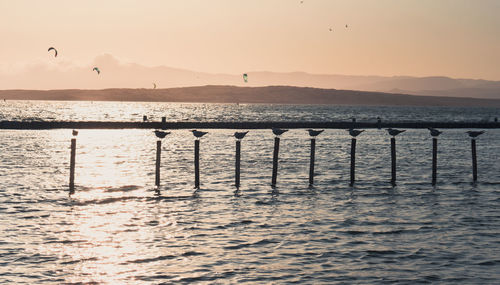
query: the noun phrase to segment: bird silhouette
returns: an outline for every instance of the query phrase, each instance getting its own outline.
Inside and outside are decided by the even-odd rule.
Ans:
[[[469,131],[465,132],[470,136],[468,137],[475,138],[484,133],[485,133],[484,129],[483,131]]]
[[[170,132],[161,131],[159,130],[155,130],[154,132],[157,137],[161,139],[165,138],[169,133],[170,135]]]
[[[204,136],[204,135],[208,133],[208,132],[199,131],[195,130],[193,130],[191,131],[196,138],[200,138]]]
[[[274,135],[279,136],[288,131],[289,130],[277,128],[272,128],[272,131]]]
[[[317,130],[309,129],[306,131],[308,131],[310,136],[315,137],[322,133],[325,130]]]
[[[75,138],[78,134],[78,131],[73,129],[72,132],[72,134]]]
[[[363,132],[365,131],[363,130],[356,130],[351,128],[351,129],[348,130],[350,135],[353,137],[356,137]]]
[[[443,132],[441,131],[440,131],[434,128],[430,127],[428,127],[428,131],[429,130],[432,137],[436,137],[440,135]]]
[[[394,137],[399,134],[406,131],[407,130],[399,130],[390,128],[388,129],[387,130],[389,134],[390,135]]]
[[[234,137],[239,140],[243,139],[245,136],[249,131],[245,131],[247,132],[236,132],[234,133]]]

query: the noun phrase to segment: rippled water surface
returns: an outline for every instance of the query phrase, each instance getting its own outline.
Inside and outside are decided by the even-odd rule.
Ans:
[[[390,140],[384,130],[367,130],[357,140],[357,183],[349,188],[350,138],[345,130],[327,130],[317,138],[315,187],[308,188],[309,138],[304,129],[290,131],[282,136],[277,189],[271,189],[273,137],[269,130],[252,130],[242,142],[241,187],[237,192],[234,187],[234,139],[231,130],[211,130],[201,141],[201,190],[194,191],[193,136],[186,130],[175,130],[163,140],[160,195],[154,194],[154,175],[156,139],[150,130],[80,130],[77,140],[75,195],[68,196],[69,163],[71,130],[0,130],[0,284],[74,283],[114,284],[251,283],[266,284],[279,283],[321,284],[344,283],[457,283],[496,284],[500,278],[500,130],[490,129],[477,141],[479,182],[471,184],[470,141],[461,129],[444,131],[439,140],[438,165],[438,186],[431,187],[431,140],[426,130],[409,130],[397,137],[398,183],[393,189],[390,184]],[[497,115],[494,109],[297,106],[119,103],[50,102],[18,102],[4,102],[0,109],[2,119],[71,120],[141,120],[144,113],[156,118],[166,115],[173,120],[216,120],[237,119],[237,115],[252,119],[309,120],[363,118],[367,120],[380,115],[386,118],[409,120],[480,120]],[[29,116],[27,110],[39,110]]]

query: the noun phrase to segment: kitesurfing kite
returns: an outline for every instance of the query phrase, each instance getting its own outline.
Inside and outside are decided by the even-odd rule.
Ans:
[[[54,57],[57,57],[58,53],[56,49],[54,47],[50,47],[48,50],[49,53],[51,50],[54,50],[55,54],[54,53]]]
[[[244,82],[247,83],[248,81],[248,76],[245,72],[243,75]]]
[[[94,67],[93,70],[94,71],[96,71],[99,76],[100,72],[100,71],[98,67]]]
[[[153,85],[153,89],[156,89],[157,86],[156,83],[152,83]]]

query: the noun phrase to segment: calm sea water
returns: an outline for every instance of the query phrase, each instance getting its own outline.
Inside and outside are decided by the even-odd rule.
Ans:
[[[273,136],[269,130],[252,130],[242,142],[241,187],[239,191],[234,190],[234,139],[231,130],[211,130],[201,141],[201,190],[193,190],[193,136],[186,130],[176,130],[163,141],[161,194],[156,196],[153,189],[156,139],[150,130],[80,130],[77,140],[76,175],[76,193],[70,197],[68,191],[70,130],[0,130],[0,284],[85,284],[178,284],[199,283],[316,284],[457,283],[496,284],[500,278],[500,130],[490,130],[477,140],[479,183],[471,184],[470,141],[463,130],[444,130],[439,140],[438,163],[438,186],[431,187],[431,140],[426,130],[409,130],[397,137],[398,186],[390,187],[390,148],[388,135],[382,130],[368,130],[359,136],[357,144],[357,184],[349,188],[350,138],[345,130],[327,130],[317,138],[315,187],[308,188],[309,139],[306,130],[290,130],[282,136],[277,190],[271,190]],[[484,121],[499,115],[499,109],[477,108],[444,108],[257,105],[64,102],[7,101],[0,103],[0,120],[142,120],[142,114],[158,121],[162,115],[172,120],[347,120],[354,115],[360,121],[374,120],[378,115],[385,120]]]

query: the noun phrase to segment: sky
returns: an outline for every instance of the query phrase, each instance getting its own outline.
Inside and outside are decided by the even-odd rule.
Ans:
[[[23,75],[23,71],[37,66],[46,66],[63,70],[75,66],[92,66],[96,58],[104,54],[112,56],[121,62],[150,66],[165,66],[211,73],[239,74],[254,71],[292,72],[301,71],[315,74],[440,76],[500,80],[500,0],[302,0],[237,0],[87,0],[83,1],[63,0],[0,0],[0,79],[7,74]],[[59,54],[57,60],[47,50],[51,46],[57,47]]]

